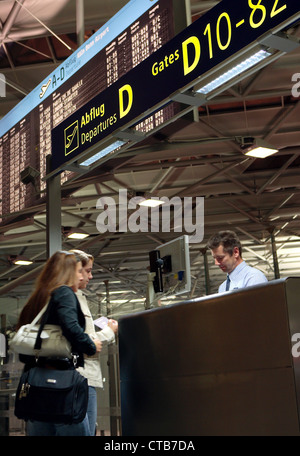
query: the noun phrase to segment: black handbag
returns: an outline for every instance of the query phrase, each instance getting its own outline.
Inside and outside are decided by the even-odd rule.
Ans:
[[[85,417],[87,411],[88,397],[88,386],[87,379],[82,376],[76,369],[62,370],[52,369],[40,367],[34,367],[22,374],[19,383],[16,393],[15,406],[14,412],[17,418],[26,420],[34,420],[59,424],[64,423],[68,424],[81,422]]]

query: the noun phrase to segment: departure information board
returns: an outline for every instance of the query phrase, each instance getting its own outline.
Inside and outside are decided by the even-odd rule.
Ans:
[[[237,5],[236,0],[223,0],[145,59],[137,66],[91,100],[52,130],[51,135],[52,141],[55,146],[52,151],[51,171],[47,177],[59,173],[74,163],[85,166],[115,157],[120,151],[122,146],[127,147],[126,139],[132,138],[132,142],[141,140],[139,134],[132,135],[133,129],[148,116],[169,104],[171,100],[177,100],[192,106],[205,104],[220,91],[226,90],[226,81],[233,84],[240,78],[246,78],[250,71],[258,70],[278,58],[284,53],[292,51],[299,46],[298,40],[291,39],[285,32],[300,18],[299,4],[293,0],[264,0],[258,4],[248,0],[240,0]],[[181,110],[177,117],[184,115],[184,109]]]
[[[51,130],[84,105],[96,95],[103,91],[171,39],[178,31],[186,26],[186,13],[181,4],[181,11],[174,12],[174,0],[132,0],[101,28],[12,110],[0,122],[0,213],[3,221],[9,215],[35,204],[40,197],[40,193],[46,188],[42,179],[46,174],[46,156],[51,153]],[[172,107],[167,107],[144,121],[138,128],[143,131],[149,131],[173,116],[176,104]],[[30,184],[22,184],[19,174],[29,165],[39,172],[39,192]],[[62,175],[62,181],[67,180],[69,172]],[[175,25],[175,16],[181,20]]]

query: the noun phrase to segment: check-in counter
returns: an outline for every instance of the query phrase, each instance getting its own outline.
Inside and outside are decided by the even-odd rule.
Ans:
[[[122,435],[133,436],[151,436],[284,435],[300,435],[299,423],[300,371],[300,278],[293,277],[271,281],[262,285],[192,300],[123,317],[119,322],[119,333]]]

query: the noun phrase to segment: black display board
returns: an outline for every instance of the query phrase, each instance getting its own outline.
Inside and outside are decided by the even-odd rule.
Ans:
[[[97,144],[104,141],[117,130],[131,127],[172,100],[172,96],[181,90],[200,81],[201,76],[234,56],[254,43],[267,33],[277,29],[284,29],[300,16],[298,3],[294,0],[239,0],[223,0],[217,5],[164,45],[112,85],[95,97],[52,131],[52,142],[55,146],[52,152],[52,172],[66,163],[87,156],[89,150],[96,153],[94,149]],[[70,142],[72,138],[72,151],[70,154]],[[99,144],[99,150],[103,147]]]
[[[34,204],[40,195],[36,194],[32,185],[21,183],[20,174],[29,165],[40,173],[39,186],[41,190],[45,190],[46,156],[56,149],[56,144],[52,148],[51,131],[71,115],[79,110],[98,94],[103,92],[172,38],[180,30],[186,26],[185,2],[176,3],[172,0],[132,0],[101,28],[11,111],[0,122],[0,212],[4,217]],[[147,120],[141,129],[151,129],[174,114],[167,108],[157,115]],[[66,172],[62,178],[62,182],[68,178]]]

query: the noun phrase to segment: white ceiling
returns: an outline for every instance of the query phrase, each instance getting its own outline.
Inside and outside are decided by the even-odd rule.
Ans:
[[[67,249],[74,247],[85,249],[95,256],[95,275],[89,289],[94,313],[105,313],[107,308],[116,319],[123,314],[143,309],[147,282],[148,252],[162,243],[179,236],[181,233],[98,233],[96,219],[100,212],[96,207],[97,199],[104,195],[117,199],[120,187],[136,192],[148,192],[157,196],[204,197],[204,240],[190,245],[192,280],[192,292],[188,297],[204,296],[207,292],[205,280],[204,255],[207,239],[216,231],[227,228],[237,231],[243,243],[245,259],[252,265],[260,268],[271,281],[275,277],[272,250],[272,238],[275,243],[281,277],[300,275],[300,172],[299,98],[292,96],[292,76],[299,71],[300,47],[212,99],[208,105],[199,108],[195,121],[183,118],[166,127],[146,142],[127,150],[116,158],[63,186],[62,213],[62,226],[80,226],[91,234],[87,241],[70,243],[63,237],[63,247]],[[0,225],[0,314],[6,314],[9,323],[13,323],[22,304],[30,292],[35,268],[46,261],[46,203],[24,211],[8,223]],[[5,114],[56,67],[61,63],[54,53],[62,50],[55,40],[50,42],[50,33],[22,8],[3,37],[2,58],[8,65],[1,68],[9,84],[6,98],[0,100],[0,116]],[[25,0],[24,6],[56,33],[72,46],[76,46],[76,2],[72,0]],[[119,0],[109,1],[85,0],[85,26],[87,36],[102,25],[127,2]],[[274,157],[262,160],[244,157],[234,137],[252,136],[266,139],[280,149]],[[30,49],[25,50],[26,65],[13,66],[13,53],[18,52],[16,46],[27,45],[32,38],[47,39],[48,49],[42,48],[48,59]],[[210,293],[214,292],[224,278],[208,254]],[[191,9],[194,19],[219,2],[190,0]],[[12,266],[8,260],[8,255],[22,254],[35,260],[34,265],[27,267]],[[15,3],[11,0],[1,0],[0,5],[0,17],[4,32],[7,18]],[[300,37],[299,25],[295,24],[289,33]],[[110,294],[110,302],[106,301],[107,288]],[[38,41],[32,40],[29,44],[38,46]]]

